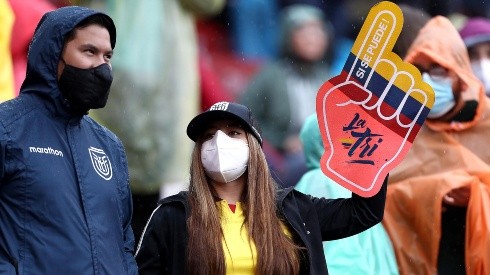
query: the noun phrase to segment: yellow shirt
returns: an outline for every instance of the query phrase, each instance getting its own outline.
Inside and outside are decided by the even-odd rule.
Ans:
[[[221,225],[223,233],[223,245],[226,268],[226,274],[242,275],[251,274],[255,274],[257,262],[257,253],[255,244],[249,239],[249,233],[247,228],[243,224],[245,219],[241,203],[237,201],[234,213],[230,208],[226,200],[217,201],[217,205],[221,208]],[[285,225],[281,224],[284,233],[291,239],[291,234]]]
[[[225,200],[222,200],[216,203],[221,207],[222,216],[221,219],[221,225],[223,232],[223,245],[226,267],[226,274],[244,275],[247,274],[255,274],[255,272],[257,261],[257,253],[255,245],[249,238],[249,233],[246,227],[242,226],[245,218],[240,202],[236,203],[235,213],[232,211]]]

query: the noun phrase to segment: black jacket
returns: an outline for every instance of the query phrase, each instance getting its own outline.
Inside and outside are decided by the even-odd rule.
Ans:
[[[386,194],[386,178],[383,186],[378,194],[370,198],[364,198],[353,194],[351,199],[335,199],[317,198],[295,191],[292,187],[278,191],[277,199],[278,211],[285,219],[290,230],[300,246],[305,247],[307,251],[301,261],[301,274],[328,274],[327,267],[323,251],[322,241],[328,241],[343,238],[357,234],[380,222],[383,217]],[[144,231],[136,252],[136,260],[138,264],[140,275],[155,274],[186,274],[186,250],[188,237],[186,223],[188,207],[187,200],[187,192],[182,192],[176,195],[163,199],[152,215]]]

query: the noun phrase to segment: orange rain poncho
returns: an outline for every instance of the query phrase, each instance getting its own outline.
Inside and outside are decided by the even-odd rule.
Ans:
[[[441,217],[443,196],[451,190],[463,186],[469,186],[471,191],[466,220],[465,258],[467,274],[490,274],[490,118],[490,100],[485,96],[480,82],[473,76],[465,47],[457,31],[446,17],[437,16],[429,21],[420,31],[408,52],[406,59],[410,63],[428,59],[452,71],[460,78],[462,90],[460,95],[463,100],[475,100],[479,102],[476,115],[471,122],[440,122],[427,120],[415,140],[411,149],[401,164],[391,171],[385,215],[383,222],[393,242],[401,274],[437,274],[437,261],[441,231]]]

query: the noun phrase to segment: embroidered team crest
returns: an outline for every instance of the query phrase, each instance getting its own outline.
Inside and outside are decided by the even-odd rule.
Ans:
[[[110,180],[112,177],[112,169],[110,161],[108,157],[103,150],[97,148],[91,147],[90,146],[89,151],[89,152],[92,163],[95,170],[102,178],[106,180]]]

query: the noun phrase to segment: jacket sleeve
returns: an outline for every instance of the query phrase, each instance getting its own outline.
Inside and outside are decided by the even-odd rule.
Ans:
[[[136,259],[138,266],[140,275],[160,274],[164,274],[162,262],[162,258],[166,258],[163,253],[167,250],[164,242],[162,225],[161,205],[159,205],[153,212],[143,232],[136,251]]]
[[[367,198],[359,196],[353,193],[352,198],[342,199],[311,198],[317,213],[323,242],[327,241],[339,239],[351,236],[359,233],[381,222],[383,218],[385,205],[388,175],[384,181],[380,191],[374,196]]]
[[[171,202],[161,204],[154,210],[143,232],[136,254],[136,262],[137,260],[140,275],[157,274],[186,274],[187,242],[188,237],[187,234],[185,208],[178,203]]]

